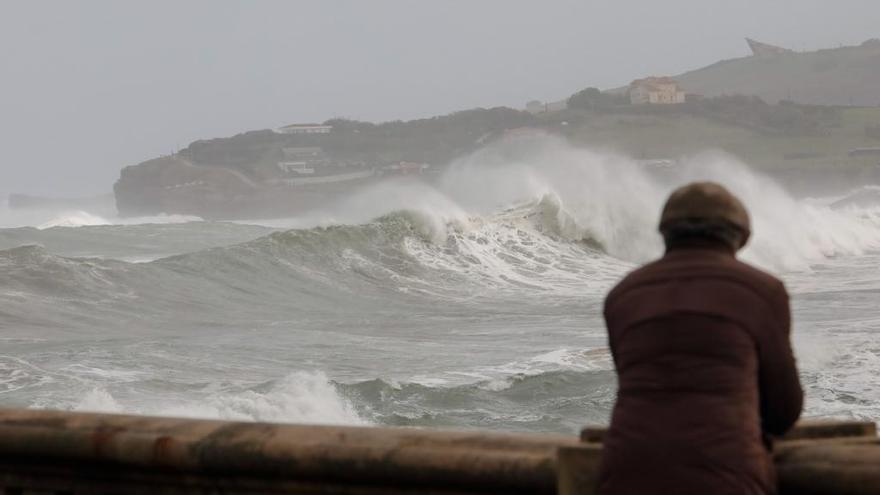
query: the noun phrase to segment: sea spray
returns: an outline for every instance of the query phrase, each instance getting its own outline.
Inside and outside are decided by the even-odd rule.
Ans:
[[[358,414],[350,402],[340,394],[323,372],[293,372],[278,380],[244,389],[215,392],[200,400],[189,398],[170,398],[160,403],[135,396],[123,401],[113,396],[106,388],[98,387],[89,390],[76,402],[66,406],[76,411],[118,413],[124,412],[159,416],[317,424],[343,424],[347,425],[368,424]],[[54,403],[54,407],[65,408],[65,404]]]
[[[717,180],[741,195],[752,212],[756,231],[744,257],[780,275],[791,289],[795,323],[794,338],[808,392],[808,415],[877,416],[880,397],[872,379],[880,370],[876,343],[880,207],[858,190],[849,198],[797,200],[773,181],[725,154],[701,154],[660,172],[621,156],[574,148],[554,138],[501,142],[455,162],[436,184],[400,179],[359,191],[334,208],[262,227],[210,222],[10,229],[0,230],[0,401],[3,405],[86,409],[253,420],[294,421],[333,418],[333,422],[574,432],[581,424],[605,422],[616,392],[601,315],[604,293],[628,271],[663,252],[656,226],[659,210],[670,189],[691,180]],[[118,261],[140,253],[162,258],[139,264]]]

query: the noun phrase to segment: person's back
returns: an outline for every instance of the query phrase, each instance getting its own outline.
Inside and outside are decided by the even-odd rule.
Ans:
[[[787,294],[781,282],[735,259],[734,254],[749,236],[747,219],[742,238],[732,245],[726,235],[713,236],[713,224],[693,215],[699,201],[690,205],[683,232],[666,229],[668,252],[662,259],[631,273],[606,298],[605,315],[611,348],[619,380],[618,397],[605,445],[600,476],[600,493],[737,493],[775,493],[775,478],[764,435],[784,433],[798,417],[803,401],[788,337],[790,320]],[[700,184],[701,188],[721,186]]]

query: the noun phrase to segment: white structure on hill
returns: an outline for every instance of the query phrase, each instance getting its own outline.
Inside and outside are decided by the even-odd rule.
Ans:
[[[631,83],[629,89],[630,100],[632,104],[676,104],[685,102],[685,93],[674,79],[667,77],[649,77],[642,79],[636,80]]]
[[[567,100],[562,100],[554,102],[549,102],[545,103],[534,99],[526,104],[526,111],[533,114],[538,114],[548,112],[559,111],[567,109],[568,105]]]
[[[790,50],[785,48],[764,43],[748,38],[746,38],[747,43],[752,51],[754,56],[758,57],[763,56],[771,56],[793,52]]]
[[[329,125],[311,124],[292,124],[277,129],[276,132],[283,134],[327,134],[332,131],[333,127]]]

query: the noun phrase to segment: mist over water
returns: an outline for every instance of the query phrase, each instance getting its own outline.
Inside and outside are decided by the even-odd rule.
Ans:
[[[807,416],[876,417],[880,411],[880,392],[870,380],[880,369],[880,349],[872,338],[880,323],[874,312],[880,286],[880,202],[847,203],[847,197],[795,199],[775,182],[722,153],[693,156],[676,169],[652,170],[626,157],[574,148],[548,136],[504,141],[453,163],[437,185],[398,179],[360,191],[334,207],[283,220],[225,223],[174,216],[120,221],[86,212],[59,212],[50,218],[16,218],[19,212],[3,211],[0,242],[0,405],[281,421],[430,426],[572,432],[585,423],[606,423],[616,389],[600,313],[604,294],[625,272],[663,252],[656,225],[662,203],[673,187],[692,180],[717,180],[741,196],[753,215],[754,234],[743,258],[784,278],[793,295],[795,345],[808,395]]]

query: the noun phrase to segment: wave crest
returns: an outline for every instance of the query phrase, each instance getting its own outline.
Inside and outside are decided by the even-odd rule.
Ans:
[[[342,396],[323,372],[294,372],[279,380],[243,390],[215,393],[201,399],[193,398],[170,402],[158,407],[133,398],[126,400],[117,398],[104,388],[95,388],[85,393],[80,400],[68,407],[76,411],[122,413],[121,412],[173,417],[316,424],[358,425],[367,424],[359,415],[350,401]]]

